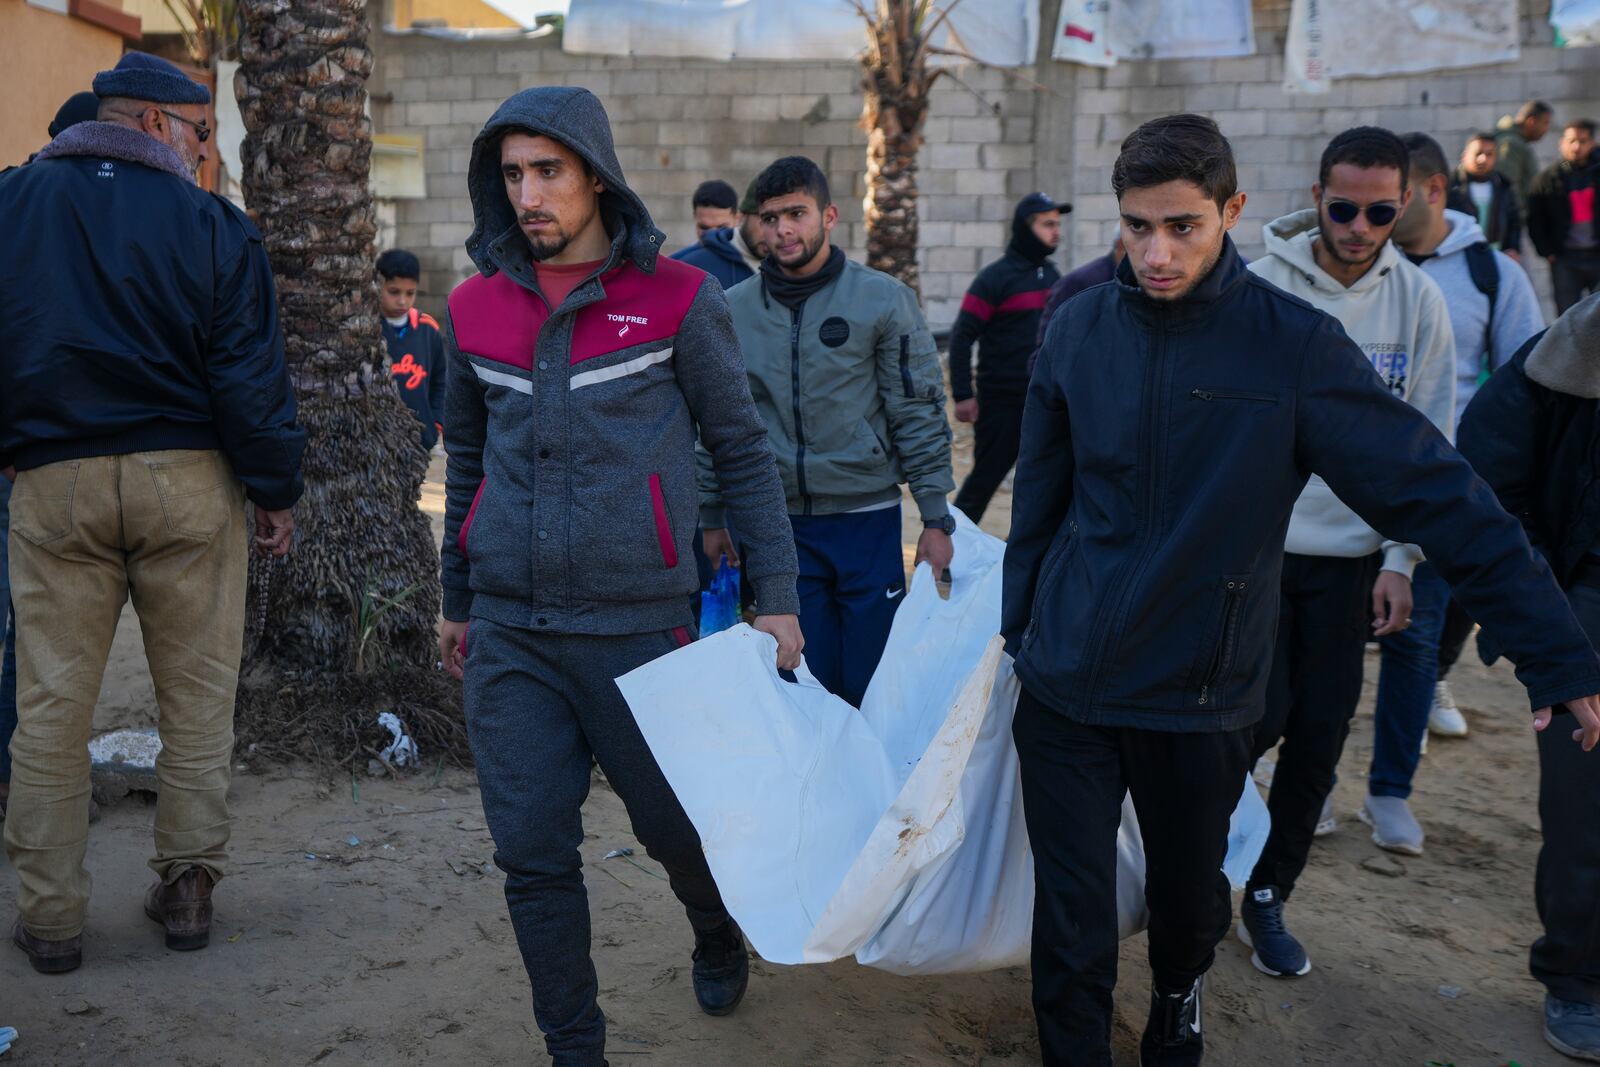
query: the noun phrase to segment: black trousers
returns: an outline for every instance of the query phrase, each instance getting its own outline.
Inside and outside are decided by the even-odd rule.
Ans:
[[[1252,758],[1259,758],[1282,740],[1268,802],[1271,819],[1271,833],[1246,889],[1275,885],[1286,900],[1305,866],[1322,806],[1333,786],[1335,773],[1361,693],[1370,592],[1379,566],[1379,557],[1345,558],[1285,554],[1282,575],[1278,631],[1264,717],[1254,730]]]
[[[1032,951],[1033,999],[1044,1067],[1110,1067],[1110,1035],[1118,955],[1116,896],[1116,839],[1124,794],[1131,792],[1145,846],[1149,957],[1156,987],[1163,992],[1182,992],[1212,966],[1215,946],[1226,934],[1232,919],[1230,887],[1222,869],[1230,817],[1239,800],[1249,765],[1251,728],[1215,733],[1174,733],[1079,724],[1051,709],[1023,690],[1012,729],[1020,759],[1025,814],[1035,865],[1036,891]]]
[[[979,417],[975,426],[974,464],[955,499],[954,505],[976,524],[980,520],[990,501],[1016,462],[1019,450],[1025,397],[981,394],[979,398]]]
[[[1444,680],[1459,658],[1475,626],[1474,621],[1453,597],[1448,604],[1439,644],[1439,679]]]
[[[1570,737],[1575,724],[1570,714],[1561,714],[1537,738],[1540,761],[1539,810],[1543,841],[1536,867],[1535,898],[1544,933],[1532,946],[1530,971],[1555,998],[1586,1003],[1600,1003],[1600,778],[1593,753],[1585,753]],[[1568,593],[1571,607],[1592,642],[1600,642],[1600,565],[1586,566]]]
[[[1558,314],[1562,314],[1586,295],[1600,290],[1600,249],[1577,252],[1569,252],[1558,255],[1552,267],[1552,280],[1553,294]]]

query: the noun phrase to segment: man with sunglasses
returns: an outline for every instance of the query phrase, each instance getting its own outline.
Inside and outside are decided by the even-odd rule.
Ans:
[[[289,552],[304,443],[284,358],[271,268],[260,233],[236,206],[195,186],[195,171],[206,155],[208,90],[159,57],[131,52],[93,80],[100,118],[64,129],[28,164],[0,177],[0,372],[0,469],[14,479],[8,559],[17,635],[18,710],[4,846],[19,881],[13,942],[42,974],[78,968],[91,881],[85,868],[90,770],[86,741],[118,617],[130,597],[139,617],[160,713],[159,796],[145,912],[175,951],[208,945],[214,885],[227,873],[230,829],[227,802],[250,536],[262,556]],[[118,871],[110,884],[125,888],[132,872]]]
[[[1313,836],[1332,821],[1330,798],[1334,775],[1361,692],[1365,641],[1403,632],[1412,624],[1411,573],[1421,554],[1417,547],[1386,540],[1363,521],[1314,474],[1294,505],[1285,545],[1277,637],[1262,722],[1256,728],[1252,755],[1257,759],[1281,741],[1270,796],[1272,832],[1245,890],[1239,936],[1254,948],[1253,964],[1265,974],[1296,978],[1312,968],[1304,950],[1283,924],[1283,906],[1307,860]],[[1341,132],[1326,146],[1312,193],[1316,206],[1281,218],[1265,226],[1266,255],[1248,265],[1251,271],[1336,318],[1367,357],[1389,391],[1425,414],[1447,436],[1453,427],[1455,378],[1453,335],[1442,292],[1389,241],[1410,196],[1408,149],[1394,133],[1369,126]]]

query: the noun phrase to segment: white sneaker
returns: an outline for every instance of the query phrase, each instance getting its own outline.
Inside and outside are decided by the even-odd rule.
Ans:
[[[1434,702],[1429,712],[1428,732],[1444,737],[1466,737],[1469,732],[1468,723],[1455,703],[1447,681],[1441,679],[1436,685]]]
[[[1314,837],[1322,837],[1335,833],[1339,825],[1336,817],[1331,792],[1325,800],[1319,819],[1314,829]]]

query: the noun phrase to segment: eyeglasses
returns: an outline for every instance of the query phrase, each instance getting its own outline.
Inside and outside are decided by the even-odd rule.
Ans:
[[[163,109],[157,109],[163,114],[170,118],[188,125],[194,128],[199,142],[203,144],[207,142],[212,132],[208,125],[188,119],[176,113]]]
[[[1355,203],[1344,200],[1329,200],[1325,205],[1329,218],[1334,222],[1341,225],[1347,225],[1353,222],[1363,209]],[[1375,227],[1385,227],[1394,222],[1399,212],[1399,207],[1391,203],[1374,203],[1366,206],[1364,210],[1368,222]]]

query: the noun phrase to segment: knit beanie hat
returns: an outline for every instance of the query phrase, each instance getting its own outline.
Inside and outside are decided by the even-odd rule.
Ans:
[[[125,54],[114,69],[97,73],[92,84],[95,95],[100,98],[117,97],[164,104],[208,104],[211,100],[210,90],[187,77],[177,66],[156,56],[134,51]]]

